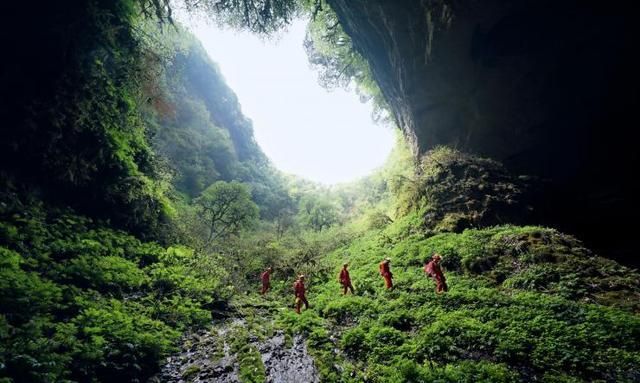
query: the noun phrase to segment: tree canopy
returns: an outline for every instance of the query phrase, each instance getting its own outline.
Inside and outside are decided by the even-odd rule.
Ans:
[[[351,39],[341,26],[335,13],[324,0],[307,2],[305,8],[311,19],[308,25],[304,43],[304,47],[312,67],[318,71],[318,77],[320,85],[328,89],[341,88],[354,88],[363,102],[372,100],[374,105],[373,118],[377,120],[388,120],[388,116],[386,103],[365,58],[356,51],[353,47]]]
[[[271,34],[286,27],[292,19],[299,15],[300,8],[300,4],[299,0],[185,0],[184,3],[188,11],[195,13],[200,13],[211,18],[218,23],[228,25],[236,29],[247,30],[251,32],[262,34]]]
[[[238,234],[241,229],[252,223],[258,216],[259,210],[257,206],[251,199],[251,195],[246,185],[236,181],[229,182],[221,181],[217,181],[203,191],[201,195],[193,201],[201,214],[200,217],[206,224],[208,228],[208,233],[205,245],[209,245],[212,241],[226,238],[231,235]]]

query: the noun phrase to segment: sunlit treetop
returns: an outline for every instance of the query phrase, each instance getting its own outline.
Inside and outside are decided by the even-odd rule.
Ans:
[[[220,25],[226,25],[238,30],[245,30],[255,33],[268,35],[285,27],[297,16],[299,16],[302,9],[302,5],[308,3],[319,3],[319,0],[306,0],[302,1],[294,0],[183,0],[180,5],[168,0],[139,0],[144,15],[148,17],[154,17],[163,22],[173,22],[173,8],[184,8],[187,12],[206,16]]]

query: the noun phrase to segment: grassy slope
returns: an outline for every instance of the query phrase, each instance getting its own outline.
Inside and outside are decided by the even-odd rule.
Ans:
[[[278,323],[293,332],[300,331],[309,333],[309,342],[325,381],[360,381],[383,382],[427,381],[476,382],[540,381],[559,382],[602,381],[632,382],[640,379],[640,318],[638,314],[639,274],[604,258],[591,255],[577,240],[550,229],[535,227],[499,227],[424,238],[413,229],[418,226],[418,214],[412,214],[382,230],[369,231],[350,244],[331,253],[326,260],[334,265],[336,274],[344,259],[350,261],[356,296],[341,296],[338,282],[332,279],[310,287],[309,298],[313,308],[299,317],[287,310],[281,315]],[[423,275],[421,263],[433,250],[443,252],[450,292],[439,296],[434,293],[435,283]],[[391,256],[396,286],[394,291],[384,291],[382,279],[377,274],[377,264],[385,256]]]
[[[461,195],[474,198],[476,179],[493,179],[500,166],[478,168],[487,162],[446,149],[439,149],[423,162],[421,176],[409,174],[411,189],[395,188],[393,195],[366,208],[361,218],[316,234],[316,240],[326,243],[318,263],[301,271],[308,275],[308,298],[313,308],[297,316],[292,309],[291,278],[285,280],[284,263],[276,265],[272,291],[266,299],[251,294],[236,301],[239,313],[249,320],[248,336],[264,337],[281,327],[290,334],[305,333],[323,379],[328,382],[412,382],[426,381],[463,382],[499,382],[522,381],[571,382],[591,381],[631,382],[640,380],[640,275],[635,271],[592,253],[574,238],[552,229],[532,226],[499,226],[456,233],[425,230],[425,215]],[[434,251],[441,253],[450,291],[442,295],[435,295],[435,283],[422,273],[423,262]],[[394,206],[413,206],[386,227],[370,220],[367,210],[388,211]],[[349,262],[357,295],[342,296],[336,276],[344,260]],[[396,289],[385,292],[382,279],[378,274],[378,261],[387,256],[391,257]],[[432,191],[427,197],[421,197],[420,190]],[[477,211],[492,212],[480,204]],[[270,307],[267,313],[261,305]]]

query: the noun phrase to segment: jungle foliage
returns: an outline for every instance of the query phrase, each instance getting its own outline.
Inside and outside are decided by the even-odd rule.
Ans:
[[[144,85],[152,81],[153,68],[134,32],[140,17],[138,2],[127,0],[114,1],[75,1],[73,7],[62,7],[54,3],[41,4],[35,7],[27,3],[11,3],[9,15],[22,23],[18,29],[26,32],[18,39],[9,39],[6,46],[13,54],[12,60],[3,60],[0,111],[3,127],[0,138],[1,183],[16,183],[26,193],[36,191],[49,201],[70,205],[90,215],[111,220],[114,225],[148,237],[161,238],[172,209],[166,195],[168,184],[165,173],[149,143],[150,132],[141,115],[140,106],[145,103]],[[12,36],[12,21],[3,25],[2,36]]]
[[[243,329],[246,339],[261,339],[280,330],[305,335],[323,381],[332,382],[517,382],[524,381],[569,382],[603,381],[634,382],[639,378],[640,352],[636,340],[640,334],[639,310],[640,276],[636,271],[591,253],[578,239],[546,227],[506,225],[484,227],[482,219],[466,230],[433,232],[429,212],[441,211],[442,198],[455,189],[464,201],[475,199],[476,188],[469,179],[481,174],[500,175],[503,186],[486,181],[489,187],[518,190],[507,186],[512,178],[499,164],[447,148],[434,150],[416,162],[399,146],[381,171],[347,187],[333,189],[323,197],[342,213],[340,223],[318,231],[305,220],[279,239],[276,233],[262,230],[258,244],[247,245],[254,250],[244,261],[248,288],[257,290],[258,273],[268,265],[274,266],[272,289],[263,305],[252,298],[235,297],[241,310],[269,310],[275,322],[251,322]],[[434,252],[441,254],[450,291],[436,295],[434,282],[423,273],[423,266]],[[297,273],[306,274],[310,309],[297,316],[291,309],[291,286]],[[341,296],[337,276],[342,264],[348,261],[356,295]],[[395,289],[387,291],[378,272],[378,261],[391,257]],[[486,215],[496,214],[512,205],[495,202],[482,205]],[[465,204],[448,204],[450,214],[469,212]],[[305,217],[305,197],[298,217]],[[509,193],[495,193],[495,197],[511,198]],[[368,193],[354,192],[365,186]]]
[[[0,339],[0,380],[20,382],[81,381],[143,381],[157,369],[159,359],[172,351],[182,331],[194,325],[204,325],[211,320],[210,306],[229,298],[231,291],[225,286],[229,283],[224,271],[209,266],[217,260],[181,246],[163,247],[153,242],[143,242],[125,232],[113,229],[66,209],[54,209],[34,200],[22,201],[18,196],[5,197],[0,207],[0,306],[1,310]]]
[[[522,381],[575,382],[599,381],[634,382],[639,378],[640,352],[636,339],[640,336],[639,298],[640,288],[638,272],[594,254],[573,237],[545,227],[505,225],[475,228],[457,232],[433,233],[424,217],[439,203],[437,190],[431,190],[426,196],[408,187],[397,187],[393,177],[386,179],[388,219],[368,222],[373,207],[365,208],[360,215],[351,216],[344,225],[334,227],[324,238],[326,246],[318,264],[304,269],[308,282],[308,298],[313,308],[298,316],[290,310],[278,313],[274,329],[283,329],[292,334],[304,334],[325,382],[518,382]],[[482,159],[462,155],[449,149],[438,149],[423,159],[400,179],[425,180],[433,175],[428,164],[438,161],[438,174],[448,174],[458,166],[455,158],[482,163]],[[436,294],[434,282],[423,273],[423,266],[434,252],[440,253],[450,290],[444,294]],[[290,305],[290,275],[277,262],[272,300],[281,305]],[[348,262],[356,294],[341,296],[337,276],[343,262]],[[388,292],[378,274],[378,262],[390,256],[395,288]],[[468,179],[463,171],[447,181],[465,184]],[[373,206],[379,209],[386,203],[382,198]],[[448,190],[452,185],[442,182],[441,189]],[[412,168],[406,161],[404,170]],[[472,196],[474,188],[467,189]]]
[[[143,36],[146,45],[157,55],[160,66],[151,100],[144,109],[145,118],[155,131],[152,141],[155,151],[165,159],[166,167],[173,176],[172,183],[182,202],[188,203],[216,181],[237,181],[249,185],[253,200],[259,205],[261,218],[273,219],[285,208],[293,203],[284,187],[283,176],[273,167],[255,141],[251,121],[243,115],[237,97],[226,84],[216,64],[211,61],[199,42],[179,26],[166,26],[162,27],[146,24]]]
[[[170,8],[168,2],[120,1],[77,1],[64,7],[50,2],[36,7],[12,2],[9,9],[26,35],[6,43],[15,56],[2,62],[0,165],[0,380],[10,382],[91,381],[143,381],[157,370],[161,359],[173,350],[183,330],[211,322],[211,309],[223,305],[233,292],[229,275],[222,266],[225,254],[184,246],[194,244],[180,230],[194,231],[184,213],[197,209],[190,199],[206,200],[209,185],[226,179],[239,189],[246,217],[228,233],[236,236],[258,212],[254,199],[264,215],[274,214],[282,185],[253,139],[250,123],[240,112],[237,100],[197,42],[176,26],[152,27],[145,16],[169,20]],[[211,158],[191,168],[173,160],[190,152]],[[180,126],[188,144],[167,149],[171,130]],[[12,23],[2,24],[3,38],[11,35]]]
[[[424,382],[436,380],[449,382],[588,381],[592,380],[631,382],[637,380],[640,352],[636,341],[640,325],[637,313],[638,274],[610,261],[591,255],[574,239],[551,230],[537,227],[499,227],[426,237],[412,231],[423,225],[419,214],[413,213],[381,230],[371,231],[329,255],[336,275],[342,262],[349,261],[356,294],[336,297],[340,288],[334,277],[314,285],[309,296],[315,306],[306,316],[289,323],[291,331],[302,331],[308,335],[325,381]],[[434,251],[441,252],[450,291],[441,295],[435,294],[435,283],[423,273],[422,265]],[[394,291],[384,291],[382,279],[377,274],[377,263],[385,256],[391,256],[395,287]],[[521,246],[514,245],[513,240],[529,243]],[[337,354],[332,351],[336,346],[341,351]]]
[[[337,88],[355,89],[362,102],[372,101],[374,107],[372,117],[377,121],[390,121],[387,105],[377,83],[374,79],[368,63],[353,47],[350,36],[343,30],[335,13],[324,0],[304,1],[304,10],[312,16],[307,28],[304,45],[309,61],[314,69],[318,71],[319,83],[329,90]]]
[[[15,57],[1,62],[0,203],[0,382],[102,381],[144,381],[159,369],[162,358],[175,351],[182,333],[210,324],[216,314],[227,312],[229,301],[237,304],[239,314],[249,318],[247,328],[234,330],[232,348],[240,357],[242,381],[262,380],[265,372],[251,339],[266,339],[276,328],[305,335],[324,382],[386,382],[639,381],[640,362],[639,273],[590,252],[578,239],[546,227],[516,226],[515,218],[530,210],[526,202],[527,178],[513,176],[499,163],[442,147],[417,160],[400,138],[386,165],[372,175],[348,185],[325,187],[275,171],[254,140],[251,122],[241,114],[239,103],[197,41],[172,22],[172,4],[165,0],[75,0],[70,8],[51,2],[34,7],[27,3],[11,2],[10,12],[22,25],[2,24],[2,39],[19,29],[25,35],[4,45]],[[211,13],[216,21],[262,34],[273,34],[299,13],[311,16],[305,46],[326,87],[356,86],[364,97],[385,106],[364,59],[356,54],[333,13],[323,1],[211,1],[185,2],[189,9]],[[420,270],[426,259],[436,250],[441,255],[451,291],[437,296],[432,282]],[[292,283],[298,273],[306,274],[312,308],[297,317],[290,309]],[[340,297],[336,274],[342,262],[349,261],[356,294]],[[390,255],[397,288],[384,292],[376,263]],[[259,273],[268,265],[274,268],[272,289],[265,301],[255,295]],[[183,375],[187,380],[197,375],[196,366]],[[265,312],[274,321],[265,321],[258,314]]]

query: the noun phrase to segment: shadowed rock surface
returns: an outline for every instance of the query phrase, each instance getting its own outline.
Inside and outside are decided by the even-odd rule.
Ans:
[[[424,191],[428,204],[424,217],[425,227],[431,232],[461,232],[468,228],[479,228],[509,223],[516,224],[525,222],[531,217],[533,208],[528,205],[529,191],[528,176],[514,176],[499,162],[466,154],[446,148],[441,148],[429,152],[421,161],[421,187]]]
[[[236,356],[231,354],[229,345],[224,339],[231,326],[236,325],[241,326],[245,324],[240,320],[235,320],[216,331],[202,331],[186,336],[183,342],[182,351],[176,355],[169,357],[166,364],[158,375],[150,380],[150,382],[209,382],[230,383],[239,382],[239,367]]]
[[[501,161],[516,174],[528,174],[552,181],[537,195],[537,221],[577,235],[603,255],[637,265],[640,261],[634,251],[633,228],[627,224],[638,216],[636,182],[628,175],[635,173],[638,162],[632,125],[640,103],[638,93],[640,61],[635,52],[638,34],[631,1],[610,6],[588,1],[508,1],[328,0],[357,49],[369,62],[373,73],[400,126],[412,140],[417,155],[439,145],[449,145]]]
[[[320,381],[314,366],[313,360],[308,354],[303,336],[297,335],[293,338],[293,344],[290,348],[285,345],[285,335],[280,331],[277,335],[260,345],[259,348],[267,374],[267,382],[280,383],[280,382],[299,383],[314,383]]]
[[[235,383],[240,382],[240,365],[238,356],[232,352],[230,345],[234,340],[232,330],[234,326],[245,327],[246,323],[239,318],[220,326],[217,330],[203,331],[185,337],[182,351],[176,355],[169,357],[166,364],[158,375],[151,379],[150,383],[163,382],[174,383],[197,382]],[[284,333],[279,331],[272,337],[261,343],[254,337],[250,345],[259,351],[265,370],[266,382],[279,383],[315,383],[320,381],[312,358],[308,353],[304,337],[296,335],[291,346],[287,345]]]

